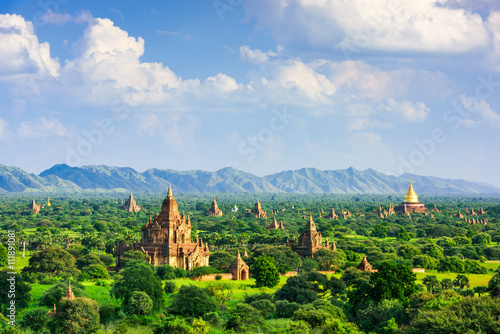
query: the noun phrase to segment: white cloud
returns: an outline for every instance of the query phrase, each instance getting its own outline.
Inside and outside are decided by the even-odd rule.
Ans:
[[[68,22],[73,20],[73,18],[70,14],[66,13],[65,14],[59,13],[54,13],[50,8],[44,15],[39,18],[40,21],[46,23],[58,25],[62,25]]]
[[[58,77],[60,66],[57,58],[53,59],[50,55],[50,46],[48,42],[39,43],[38,38],[35,34],[33,24],[24,20],[21,15],[0,14],[0,51],[0,80],[12,77],[18,75],[33,75],[39,74],[50,77]]]
[[[0,141],[3,140],[7,139],[10,135],[10,132],[8,128],[8,123],[4,120],[1,117],[0,119]]]
[[[240,55],[243,61],[247,61],[253,64],[262,64],[268,62],[270,57],[277,57],[284,48],[279,45],[277,46],[277,50],[275,51],[270,50],[266,52],[264,52],[258,49],[252,50],[248,45],[240,46]]]
[[[58,119],[54,118],[48,118],[41,116],[35,121],[26,121],[21,123],[18,129],[18,135],[22,138],[44,138],[48,136],[54,135],[59,136],[66,136],[67,130],[61,123]]]
[[[398,102],[391,98],[388,98],[383,108],[395,114],[401,118],[407,121],[414,122],[420,122],[424,120],[429,113],[429,108],[426,107],[425,103],[421,102],[414,103],[407,101]]]
[[[280,43],[305,43],[322,49],[335,47],[392,51],[413,51],[459,53],[486,46],[489,42],[486,28],[480,15],[463,9],[455,9],[439,6],[436,0],[404,1],[377,1],[355,0],[350,1],[334,0],[300,0],[278,1],[270,3],[266,0],[245,1],[245,7],[248,15],[257,18],[258,25],[264,29],[269,29]]]
[[[495,11],[497,12],[492,12],[489,16],[487,20],[487,25],[489,30],[492,37],[492,47],[493,49],[489,59],[492,65],[496,70],[496,71],[500,71],[500,11]]]
[[[222,73],[218,73],[216,76],[207,78],[205,84],[209,91],[214,91],[225,92],[225,93],[237,90],[239,87],[235,79],[226,75]]]
[[[500,115],[496,113],[491,109],[490,104],[483,99],[478,99],[475,97],[467,97],[464,95],[460,95],[460,102],[464,107],[465,111],[470,113],[470,116],[479,116],[480,120],[484,123],[495,128],[500,129]],[[461,122],[467,126],[476,126],[478,122],[471,119],[466,119]]]
[[[158,33],[162,35],[170,35],[179,37],[187,39],[193,39],[194,37],[192,35],[185,33],[182,31],[171,31],[161,30],[157,30],[157,34]]]

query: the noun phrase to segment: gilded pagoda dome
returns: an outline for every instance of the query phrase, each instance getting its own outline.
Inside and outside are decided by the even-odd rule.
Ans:
[[[410,182],[410,185],[408,190],[404,197],[404,202],[407,203],[419,203],[417,194],[415,192],[412,185],[412,182]]]

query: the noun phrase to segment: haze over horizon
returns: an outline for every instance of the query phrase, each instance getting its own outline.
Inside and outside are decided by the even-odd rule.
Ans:
[[[117,2],[113,1],[53,1],[51,6],[26,0],[7,0],[0,3],[0,164],[15,166],[37,174],[57,164],[131,167],[141,172],[150,168],[213,171],[229,166],[260,176],[308,167],[324,170],[346,169],[350,166],[361,171],[369,168],[391,175],[406,173],[483,182],[500,187],[500,151],[500,3],[490,0],[378,1],[374,2],[326,0],[276,2],[267,0],[237,1],[223,0],[182,2],[172,1]]]

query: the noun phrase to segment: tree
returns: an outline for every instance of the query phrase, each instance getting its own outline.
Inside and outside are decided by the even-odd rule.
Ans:
[[[388,230],[387,227],[381,224],[377,224],[374,228],[372,232],[372,236],[375,237],[382,238],[386,238]]]
[[[358,320],[357,322],[360,328],[367,333],[396,333],[396,331],[389,331],[383,329],[389,327],[393,321],[395,325],[395,329],[397,329],[397,324],[402,324],[405,320],[406,312],[399,300],[382,300],[380,303],[376,304],[371,303],[365,308],[358,310]]]
[[[439,282],[437,279],[435,275],[426,275],[422,280],[422,282],[426,287],[429,293],[432,294],[434,290],[440,286]]]
[[[455,256],[451,256],[453,257],[447,257],[443,259],[440,260],[437,269],[440,272],[445,272],[464,273],[465,271],[465,262],[463,261],[459,258]]]
[[[273,258],[265,255],[256,258],[251,268],[252,274],[255,278],[257,287],[271,287],[276,286],[279,282],[279,273]]]
[[[440,285],[442,290],[448,290],[453,288],[453,282],[452,280],[448,278],[445,278],[441,280]]]
[[[453,285],[459,287],[462,291],[466,286],[468,289],[469,285],[469,280],[467,276],[462,274],[458,274],[453,282]]]
[[[421,248],[422,253],[430,256],[436,259],[440,259],[443,258],[443,252],[442,248],[434,244],[426,244]]]
[[[121,261],[121,263],[122,267],[126,267],[130,264],[134,262],[138,262],[147,263],[149,262],[149,256],[140,251],[128,251],[123,253],[123,257]]]
[[[76,267],[81,270],[86,267],[87,267],[91,265],[100,265],[104,267],[106,265],[101,261],[100,257],[94,254],[86,254],[76,260]]]
[[[11,300],[15,300],[16,312],[24,308],[28,307],[29,303],[31,300],[31,296],[30,292],[32,288],[24,279],[23,276],[17,274],[15,275],[10,274],[7,270],[2,270],[0,273],[0,299],[1,313],[7,314],[7,307],[10,307]]]
[[[484,233],[479,233],[473,236],[472,239],[472,244],[477,245],[486,245],[490,243],[491,243],[491,236],[487,233],[486,233],[482,232]]]
[[[49,247],[41,251],[35,252],[29,260],[29,266],[23,268],[23,272],[33,272],[46,273],[49,275],[59,276],[65,274],[70,274],[74,276],[78,276],[79,272],[75,265],[76,260],[70,253],[59,247]]]
[[[85,298],[68,299],[64,298],[58,308],[56,313],[51,321],[47,324],[53,334],[65,334],[69,333],[82,334],[92,333],[98,330],[100,326],[99,308],[99,304],[91,299]]]
[[[493,298],[500,298],[500,273],[497,273],[491,278],[488,284],[488,290]]]
[[[40,306],[46,306],[50,308],[54,306],[54,305],[59,306],[62,296],[63,298],[68,290],[69,280],[65,280],[67,281],[60,282],[54,285],[45,291],[43,295],[38,304]],[[84,286],[79,283],[75,281],[71,281],[72,290],[76,297],[86,297],[84,290]]]
[[[377,272],[372,273],[370,280],[371,289],[369,290],[368,295],[376,301],[380,301],[383,299],[396,299],[401,301],[405,306],[409,301],[409,297],[418,291],[418,288],[416,284],[416,274],[412,272],[412,268],[400,262],[385,261],[381,264]]]
[[[89,266],[84,268],[83,267],[82,273],[88,276],[88,278],[93,279],[109,279],[109,274],[104,266],[97,264],[93,264]]]
[[[410,241],[411,237],[410,236],[404,228],[405,227],[401,227],[399,232],[397,236],[397,240],[400,241]]]
[[[329,271],[330,270],[337,268],[341,265],[339,258],[340,253],[327,249],[319,249],[315,254],[315,259],[318,263],[321,270]]]
[[[476,333],[500,333],[500,322],[497,320],[500,316],[500,301],[486,297],[467,297],[456,303],[443,307],[437,310],[424,310],[417,315],[410,323],[405,333],[411,334],[430,333],[428,334],[447,333],[455,333],[459,334]]]
[[[221,284],[216,284],[218,285],[208,287],[207,289],[211,296],[212,295],[215,299],[215,300],[221,311],[221,318],[225,317],[224,316],[224,312],[227,306],[226,304],[231,300],[231,296],[233,295],[233,291],[227,290],[225,286]]]
[[[48,309],[43,307],[35,307],[37,308],[28,309],[25,314],[20,324],[22,328],[27,328],[37,333],[41,333],[46,326],[46,325],[49,320]]]
[[[145,292],[141,291],[135,291],[131,294],[128,305],[126,309],[127,313],[131,314],[140,315],[148,315],[151,311],[153,306],[153,302],[149,296]]]
[[[165,302],[162,286],[162,282],[149,265],[140,262],[131,263],[120,272],[121,275],[109,293],[117,298],[123,300],[123,306],[127,309],[131,295],[135,291],[143,291],[153,300],[153,310],[159,310],[163,309]]]
[[[295,268],[299,268],[302,264],[301,260],[297,253],[293,252],[290,247],[282,246],[263,246],[258,248],[253,252],[252,256],[248,262],[248,264],[251,268],[256,259],[261,256],[265,255],[274,259],[274,262],[280,274],[285,274]]]
[[[397,255],[405,259],[411,259],[416,256],[421,254],[421,252],[419,248],[415,246],[408,244],[402,244],[397,250]]]
[[[227,322],[226,327],[227,329],[231,330],[231,329],[237,332],[246,333],[260,331],[260,327],[264,324],[264,319],[259,311],[250,305],[245,303],[239,303],[236,305],[236,309],[231,312],[231,315]]]
[[[423,268],[432,270],[436,268],[438,264],[438,260],[430,256],[426,255],[417,255],[412,259],[414,267]]]
[[[227,270],[232,263],[235,259],[236,257],[227,252],[216,252],[210,254],[210,266],[219,270]]]
[[[1,242],[0,244],[0,268],[4,267],[7,265],[8,261],[8,254],[7,249]]]
[[[195,317],[193,318],[201,317],[206,313],[217,311],[217,303],[207,290],[191,285],[182,285],[178,293],[173,295],[171,305],[168,309],[170,313],[183,316],[184,317]]]
[[[310,303],[317,299],[317,294],[314,290],[314,285],[306,280],[303,276],[293,276],[288,278],[286,283],[283,286],[283,287],[275,292],[274,299],[275,301],[280,300],[286,300],[290,302],[295,302],[301,304],[305,304]]]

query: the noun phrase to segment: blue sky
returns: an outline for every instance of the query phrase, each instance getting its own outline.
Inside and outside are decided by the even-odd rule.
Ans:
[[[488,182],[500,187],[500,154],[500,6],[497,1],[435,0],[408,1],[316,0],[115,1],[42,0],[38,1],[3,1],[0,5],[0,163],[38,173],[57,163],[76,165],[102,164],[132,167],[140,171],[152,168],[187,170],[194,169],[215,170],[230,166],[259,175],[306,167],[315,167],[323,170],[353,167],[360,169],[372,168],[390,174],[410,173]]]

